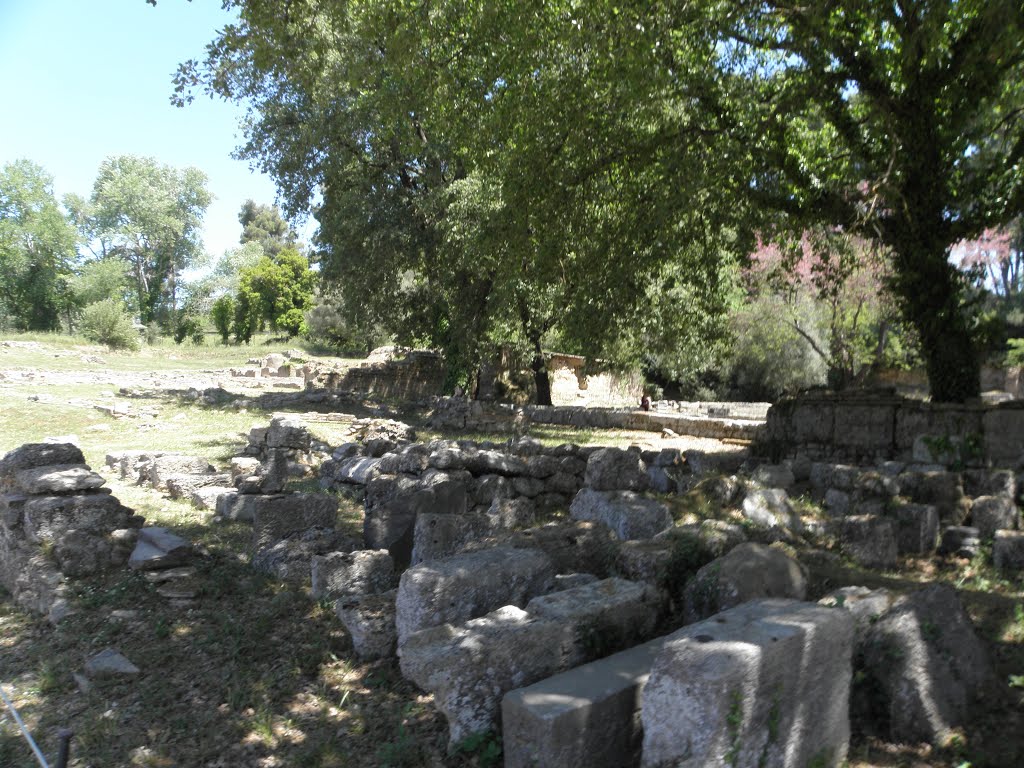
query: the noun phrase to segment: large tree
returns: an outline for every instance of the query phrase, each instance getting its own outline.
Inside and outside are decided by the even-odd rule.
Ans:
[[[286,247],[295,247],[298,237],[283,217],[279,208],[275,205],[256,204],[252,199],[247,199],[241,208],[238,218],[243,229],[239,241],[242,246],[254,242],[260,244],[265,254],[272,257]]]
[[[57,202],[52,189],[52,179],[43,168],[28,160],[19,160],[0,167],[0,311],[4,316],[0,324],[10,323],[16,328],[34,330],[54,330],[60,327],[62,313],[71,307],[71,299],[68,284],[77,244],[77,235],[73,224]]]
[[[196,168],[177,169],[161,164],[153,158],[123,155],[109,158],[101,164],[90,200],[80,202],[80,216],[84,230],[101,258],[120,258],[129,266],[140,318],[144,324],[159,318],[170,324],[177,307],[179,274],[202,256],[201,225],[205,212],[212,199],[205,174]]]
[[[1018,214],[1024,201],[1024,85],[1024,6],[1017,0],[873,0],[802,3],[750,0],[732,4],[722,17],[721,77],[736,80],[748,97],[729,102],[751,165],[749,190],[760,206],[783,213],[792,222],[820,222],[866,233],[891,249],[894,271],[891,283],[905,316],[919,335],[933,399],[958,401],[978,395],[980,379],[971,318],[963,300],[964,277],[950,261],[950,247]]]

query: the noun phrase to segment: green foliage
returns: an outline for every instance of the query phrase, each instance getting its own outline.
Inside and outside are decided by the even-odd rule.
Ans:
[[[203,323],[200,317],[188,311],[183,311],[179,315],[175,324],[173,335],[175,343],[180,344],[187,338],[194,344],[199,345],[205,343],[205,336]]]
[[[52,190],[52,178],[39,166],[28,160],[19,160],[0,167],[0,327],[12,327],[16,329],[52,331],[60,327],[61,314],[71,308],[71,298],[67,283],[71,273],[70,265],[75,253],[77,239],[74,227],[57,203]]]
[[[238,297],[236,301],[236,338],[248,342],[253,332],[266,321],[273,329],[283,331],[292,337],[302,332],[305,323],[303,312],[312,307],[316,273],[311,270],[307,259],[294,249],[286,248],[272,258],[265,256],[252,266],[243,270],[240,276]]]
[[[80,225],[87,238],[97,241],[101,257],[122,259],[131,274],[139,313],[144,324],[153,319],[170,320],[177,308],[177,282],[181,272],[203,255],[200,233],[203,215],[212,198],[206,186],[207,176],[194,167],[181,170],[159,164],[154,158],[122,155],[108,158],[101,164],[90,200],[78,204]]]
[[[451,752],[455,755],[462,755],[475,758],[474,764],[482,768],[496,768],[502,764],[503,749],[500,736],[492,731],[486,731],[471,735],[456,744]]]
[[[233,297],[226,295],[217,299],[214,303],[211,310],[211,315],[215,328],[221,337],[222,343],[227,344],[231,333],[232,325],[235,315],[235,301]]]
[[[1009,350],[1006,356],[1005,364],[1008,366],[1020,366],[1024,365],[1024,338],[1015,338],[1007,340]]]
[[[286,247],[295,248],[297,236],[282,216],[278,206],[260,205],[248,198],[243,205],[238,217],[243,229],[239,243],[244,246],[249,243],[258,243],[266,255],[273,257]]]
[[[349,312],[344,304],[345,298],[334,294],[319,297],[316,305],[305,313],[306,330],[305,334],[307,339],[313,343],[330,349],[339,354],[356,356],[364,355],[375,348],[389,343],[393,340],[381,326],[364,327],[354,318],[358,316],[356,312]]]
[[[70,287],[75,301],[80,307],[108,299],[117,299],[127,303],[134,298],[129,288],[129,278],[126,264],[122,260],[115,258],[102,258],[84,263],[70,281]]]
[[[115,299],[106,299],[84,307],[82,312],[81,329],[83,335],[93,341],[104,344],[113,349],[137,350],[140,346],[139,335],[134,326],[122,303]]]

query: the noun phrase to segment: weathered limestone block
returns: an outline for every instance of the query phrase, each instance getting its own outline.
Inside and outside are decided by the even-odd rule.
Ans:
[[[836,406],[834,417],[834,426],[832,436],[833,443],[836,447],[865,456],[871,456],[884,451],[887,447],[893,443],[896,405],[888,403],[843,403]]]
[[[978,529],[980,538],[986,540],[993,538],[997,530],[1015,530],[1020,527],[1020,514],[1014,499],[1003,495],[998,496],[982,496],[974,499],[971,508],[971,516],[972,526]]]
[[[526,610],[530,615],[548,619],[573,628],[577,639],[576,653],[567,659],[567,666],[575,666],[591,658],[605,656],[649,639],[650,635],[665,607],[665,600],[652,585],[615,578],[610,578],[535,597],[527,603]]]
[[[532,598],[552,589],[555,572],[551,560],[540,551],[505,547],[496,548],[466,553],[410,567],[402,575],[398,586],[396,623],[400,646],[413,632],[447,623],[458,624],[483,615],[502,606],[513,605],[524,606]]]
[[[906,743],[930,742],[941,743],[967,719],[974,699],[983,693],[994,677],[988,657],[953,589],[944,585],[932,585],[901,598],[867,629],[861,651],[864,661],[863,673],[869,681],[865,689],[882,693],[887,711],[880,713],[888,719],[891,738]]]
[[[446,717],[449,725],[449,745],[455,745],[467,737],[496,728],[503,694],[550,676],[565,669],[565,659],[574,653],[575,642],[573,629],[556,622],[531,616],[525,611],[510,605],[458,626],[445,624],[416,632],[399,644],[400,667],[403,675],[421,688],[433,694],[435,704]]]
[[[862,586],[851,586],[838,589],[821,599],[819,603],[829,607],[840,608],[850,613],[854,621],[854,630],[855,648],[859,648],[867,633],[876,621],[891,608],[897,597],[888,590],[883,588],[873,590]]]
[[[189,500],[196,509],[215,512],[218,508],[221,496],[233,495],[236,504],[238,495],[233,487],[214,485],[197,487],[189,495]],[[226,519],[241,519],[239,518],[231,518],[232,507],[226,507],[225,511],[229,514],[220,515]]]
[[[333,528],[337,523],[338,501],[337,497],[325,494],[309,493],[295,493],[253,497],[259,500],[254,504],[253,531],[253,552],[297,533],[313,528]]]
[[[744,517],[756,525],[770,529],[783,529],[790,532],[798,532],[802,530],[802,524],[791,503],[787,492],[781,488],[768,488],[748,487],[742,503],[742,513]]]
[[[993,563],[998,570],[1017,571],[1024,570],[1024,532],[1002,530],[995,533],[993,544]]]
[[[292,415],[274,415],[266,435],[266,445],[270,448],[291,448],[308,451],[311,445],[311,436],[307,425],[302,419]]]
[[[217,471],[205,458],[189,456],[180,454],[163,454],[154,456],[140,471],[139,482],[143,484],[147,484],[157,489],[166,490],[166,482],[171,477],[184,474],[213,474]]]
[[[190,542],[162,527],[145,527],[139,530],[138,542],[128,562],[130,568],[134,570],[160,570],[180,566],[186,563],[192,554],[192,546]]]
[[[20,470],[14,474],[14,492],[30,495],[71,494],[86,492],[99,489],[105,484],[105,480],[83,463],[75,465],[68,464],[39,467]]]
[[[829,488],[850,493],[854,490],[860,471],[857,467],[841,464],[835,464],[824,462],[815,462],[811,464],[809,480],[812,487],[818,494],[825,494]]]
[[[987,411],[983,417],[983,448],[985,456],[996,466],[1007,467],[1018,467],[1022,457],[1022,448],[1020,437],[1024,432],[1024,411],[1018,407],[1005,406]]]
[[[807,589],[807,578],[803,567],[781,550],[748,541],[737,546],[727,554],[702,567],[686,586],[684,594],[684,616],[688,623],[700,620],[719,612],[758,598],[788,598],[804,600]]]
[[[551,560],[557,573],[591,573],[602,578],[610,575],[617,556],[619,542],[614,535],[606,526],[590,522],[575,522],[571,523],[553,523],[517,532],[507,539],[506,544],[511,547],[536,549],[545,553]]]
[[[643,732],[642,765],[648,768],[667,766],[755,766],[766,768],[817,765],[839,768],[846,758],[850,730],[849,715],[853,622],[846,612],[806,603],[783,600],[759,600],[732,609],[668,636],[656,657],[641,695]]]
[[[255,494],[240,493],[233,488],[216,496],[215,505],[215,516],[223,519],[247,522],[251,522],[255,519],[256,510],[262,503],[263,496]]]
[[[386,550],[358,550],[349,552],[336,552],[313,556],[311,562],[312,593],[314,598],[335,600],[351,598],[360,595],[377,594],[394,588],[397,580],[393,561]]]
[[[399,449],[394,452],[386,454],[378,460],[377,470],[383,474],[410,474],[417,475],[422,473],[428,466],[428,454],[426,446],[421,444],[413,444]]]
[[[593,490],[602,491],[628,490],[641,492],[647,490],[649,482],[640,452],[615,448],[603,448],[591,454],[587,462],[585,474],[585,485]]]
[[[986,496],[1005,496],[1011,499],[1017,499],[1018,485],[1017,478],[1012,470],[984,470],[974,469],[963,472],[963,484],[965,493],[971,497]]]
[[[367,485],[379,471],[379,466],[382,459],[377,459],[366,457],[356,456],[345,460],[337,469],[332,477],[334,481],[359,485]]]
[[[639,719],[640,691],[647,680],[656,655],[660,652],[664,639],[660,638],[613,655],[561,673],[523,688],[511,691],[503,697],[501,712],[503,751],[506,768],[626,768],[639,765],[642,736]]]
[[[465,468],[475,476],[492,475],[497,475],[505,477],[513,477],[526,474],[526,464],[523,459],[493,450],[464,451],[463,458]]]
[[[411,564],[414,565],[444,558],[459,553],[468,543],[486,538],[492,531],[491,521],[488,515],[469,512],[458,514],[420,512],[416,517],[414,525]]]
[[[139,521],[134,519],[134,511],[122,505],[113,495],[104,492],[72,496],[38,496],[25,498],[22,506],[21,517],[26,537],[31,543],[57,542],[65,532],[73,529],[95,533],[106,534],[113,530],[133,527],[137,527]]]
[[[543,480],[526,476],[512,477],[512,486],[516,496],[533,498],[544,492],[547,488],[546,484]]]
[[[85,458],[80,448],[72,443],[29,443],[12,450],[0,457],[0,492],[11,491],[14,485],[16,474],[21,471],[58,465],[85,465]]]
[[[937,544],[939,528],[939,517],[937,508],[933,505],[905,503],[893,506],[889,513],[895,523],[895,531],[898,554],[924,555],[934,552]]]
[[[508,499],[515,498],[516,494],[512,478],[491,474],[481,476],[473,483],[473,499],[477,504],[488,505],[498,498],[504,498]]]
[[[856,562],[864,567],[880,569],[892,568],[897,564],[898,551],[895,527],[892,520],[874,515],[854,515],[844,518],[841,522],[839,537],[843,551]]]
[[[229,470],[231,481],[233,482],[240,478],[249,476],[255,474],[261,465],[259,458],[244,456],[237,456],[230,459]]]
[[[928,471],[926,472],[903,472],[898,477],[901,493],[909,497],[913,502],[936,505],[939,514],[942,525],[960,525],[964,523],[969,511],[969,504],[964,496],[961,474],[952,472]]]
[[[363,660],[375,660],[394,656],[397,648],[397,632],[395,624],[397,588],[385,592],[342,598],[335,603],[336,614],[349,633],[357,657]]]
[[[227,473],[213,473],[215,474],[187,475],[176,475],[167,478],[165,483],[169,496],[173,499],[190,499],[195,492],[201,488],[212,486],[223,487],[233,491],[234,489],[231,485],[231,476]]]
[[[465,468],[465,463],[462,452],[458,448],[444,447],[438,447],[428,455],[428,467],[435,468],[441,470],[459,470]]]
[[[311,576],[311,562],[313,557],[327,553],[352,551],[361,548],[361,543],[336,531],[333,527],[315,527],[303,529],[256,549],[252,555],[251,564],[254,570],[267,574],[279,580],[299,584],[309,583]]]
[[[727,475],[736,473],[746,458],[746,452],[738,451],[727,451],[709,452],[696,449],[689,449],[684,452],[687,466],[693,475],[701,476],[713,474],[723,474]]]
[[[574,520],[598,522],[607,526],[622,541],[650,538],[672,527],[673,519],[667,505],[655,499],[647,498],[631,491],[599,491],[589,487],[580,490],[570,506],[570,515]]]
[[[954,555],[958,557],[969,558],[975,557],[980,552],[980,533],[977,528],[969,526],[951,526],[943,529],[941,543],[939,549],[940,554]]]
[[[535,502],[530,499],[494,499],[486,514],[491,528],[495,530],[511,530],[528,527],[535,524],[537,511]]]
[[[788,489],[792,487],[796,481],[792,469],[784,465],[778,464],[762,464],[755,468],[750,478],[756,483],[766,488],[775,488]]]
[[[378,480],[369,485],[364,524],[364,539],[369,549],[388,549],[399,568],[411,563],[417,515],[421,513],[450,514],[465,514],[467,509],[467,493],[464,485],[453,481],[443,482],[424,488],[413,485],[408,492],[399,492],[384,503],[370,505],[369,490]]]
[[[852,506],[852,501],[850,493],[833,488],[829,488],[825,492],[823,504],[828,514],[834,517],[844,517],[849,514]]]
[[[551,455],[531,455],[525,461],[525,474],[529,477],[539,479],[545,479],[554,475],[562,470],[562,459]]]

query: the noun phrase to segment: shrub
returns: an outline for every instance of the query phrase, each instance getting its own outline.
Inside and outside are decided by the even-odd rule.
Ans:
[[[126,311],[122,302],[112,298],[96,302],[85,307],[82,312],[81,326],[82,334],[90,340],[104,344],[113,349],[137,350],[140,345],[139,335]]]
[[[1006,366],[1011,367],[1020,366],[1024,365],[1024,338],[1012,338],[1007,341],[1009,349],[1006,358]]]
[[[201,321],[197,316],[189,314],[184,314],[179,317],[173,334],[175,343],[180,344],[187,338],[191,340],[193,344],[200,345],[204,343],[205,339],[205,335],[203,325]]]
[[[211,314],[214,325],[224,344],[228,344],[235,313],[235,301],[231,296],[226,295],[217,299],[214,303],[211,309]]]

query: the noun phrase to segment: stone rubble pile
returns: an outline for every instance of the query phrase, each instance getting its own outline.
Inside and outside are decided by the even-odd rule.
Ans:
[[[0,462],[0,582],[14,597],[15,603],[56,623],[69,611],[66,597],[66,578],[87,576],[123,567],[133,552],[143,520],[102,487],[106,481],[88,466],[80,449],[71,443],[38,443],[24,445],[4,455]]]

